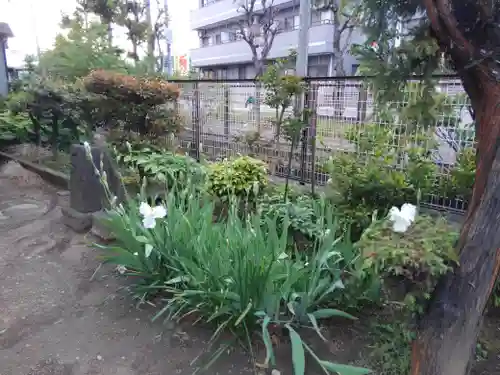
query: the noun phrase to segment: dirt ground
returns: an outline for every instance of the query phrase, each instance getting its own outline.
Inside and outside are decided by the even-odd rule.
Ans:
[[[0,375],[156,375],[191,374],[195,368],[191,363],[206,347],[211,331],[198,327],[192,327],[187,323],[182,325],[154,323],[150,320],[154,311],[151,307],[138,306],[127,291],[126,282],[111,266],[100,266],[99,253],[90,246],[92,238],[73,233],[62,224],[60,207],[68,202],[68,192],[58,191],[15,163],[7,163],[0,167],[0,321]],[[365,364],[364,349],[369,350],[362,330],[354,326],[332,327],[326,334],[329,342],[320,351],[333,362]],[[489,358],[476,366],[474,375],[500,374],[500,319],[491,319],[486,322],[485,340],[491,349]],[[208,371],[208,375],[223,374],[249,374],[253,371],[246,355],[237,349],[223,358]],[[282,363],[281,374],[291,375],[289,349],[284,344],[277,359]],[[317,373],[311,367],[307,374]]]

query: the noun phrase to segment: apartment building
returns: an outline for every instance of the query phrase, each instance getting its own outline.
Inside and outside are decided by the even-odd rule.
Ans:
[[[199,47],[190,51],[192,66],[199,69],[205,78],[234,79],[255,78],[255,72],[252,62],[252,55],[248,44],[240,37],[237,26],[237,20],[244,15],[238,9],[238,1],[230,0],[199,0],[199,7],[191,12],[191,28],[198,32],[199,42]],[[311,26],[309,30],[309,44],[308,75],[319,77],[330,76],[334,75],[333,68],[334,55],[333,40],[335,29],[333,25],[333,13],[328,11],[311,10]],[[297,49],[299,28],[300,24],[299,15],[299,0],[274,0],[273,4],[277,9],[276,18],[279,29],[268,57],[271,60],[288,56],[291,49]],[[344,70],[349,75],[354,74],[358,64],[353,56],[346,54],[344,58]],[[365,38],[360,34],[352,35],[351,42],[362,42]],[[256,1],[256,14],[260,8],[260,1]]]

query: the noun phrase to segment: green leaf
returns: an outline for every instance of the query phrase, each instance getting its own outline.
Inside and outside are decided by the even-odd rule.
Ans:
[[[270,362],[272,366],[275,366],[275,360],[272,341],[268,330],[268,325],[270,321],[271,320],[269,316],[265,316],[265,317],[262,324],[262,331],[263,339],[266,349],[266,358],[264,363],[267,365]]]
[[[150,256],[153,249],[153,246],[149,244],[145,244],[145,257],[148,258]]]
[[[320,309],[315,311],[311,314],[317,319],[322,319],[334,317],[342,317],[353,320],[357,320],[357,318],[352,315],[337,309]]]
[[[325,337],[323,336],[321,332],[318,324],[316,319],[313,314],[308,313],[307,315],[309,318],[315,330],[322,340],[326,342],[327,341]]]
[[[340,375],[363,375],[372,373],[373,371],[369,369],[347,365],[337,364],[327,361],[320,361],[320,364],[328,370],[339,374]]]
[[[143,236],[135,236],[135,238],[138,242],[142,243],[147,244],[150,242],[147,237]]]
[[[294,375],[305,375],[305,355],[301,337],[299,335],[289,324],[285,324],[286,328],[289,330],[292,349],[292,361],[294,369]]]

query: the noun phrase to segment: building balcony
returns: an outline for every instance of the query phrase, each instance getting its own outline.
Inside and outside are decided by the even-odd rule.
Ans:
[[[232,19],[242,15],[242,13],[238,11],[238,3],[233,0],[202,0],[204,1],[199,3],[204,5],[197,9],[191,11],[190,16],[190,25],[192,30],[205,29],[203,28],[213,27],[227,22]],[[274,0],[272,5],[277,7],[291,5],[295,2],[292,0]],[[260,1],[257,1],[255,5],[255,13],[262,9]]]
[[[222,65],[231,65],[243,63],[248,63],[252,61],[252,56],[250,48],[246,42],[242,40],[235,41],[207,46],[196,49],[190,51],[191,62],[194,67],[204,67]],[[328,54],[333,53],[333,45],[334,27],[332,24],[324,23],[317,25],[313,25],[309,30],[309,47],[308,51],[309,55]],[[292,30],[277,34],[274,40],[273,45],[267,58],[274,59],[288,56],[291,49],[297,49],[298,37],[298,30]]]

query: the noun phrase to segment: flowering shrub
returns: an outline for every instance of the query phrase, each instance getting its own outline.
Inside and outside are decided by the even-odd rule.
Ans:
[[[459,233],[443,218],[435,218],[425,215],[415,215],[415,207],[411,205],[406,205],[398,212],[392,211],[388,218],[376,221],[365,231],[356,245],[364,260],[364,267],[373,268],[378,274],[401,279],[405,286],[407,295],[414,304],[414,297],[427,297],[432,290],[438,278],[451,270],[458,260],[454,247]]]
[[[353,240],[358,239],[364,229],[370,225],[373,213],[377,211],[380,216],[385,216],[390,208],[394,206],[400,207],[406,202],[414,202],[431,191],[436,179],[437,167],[426,150],[425,143],[430,141],[428,137],[417,134],[401,135],[395,134],[395,130],[375,125],[364,126],[361,132],[349,131],[346,136],[356,146],[356,152],[338,153],[330,158],[325,167],[331,178],[328,184],[330,188],[328,194],[333,201],[346,216],[346,220],[351,223],[352,227]],[[395,137],[399,137],[403,145],[393,146]]]

